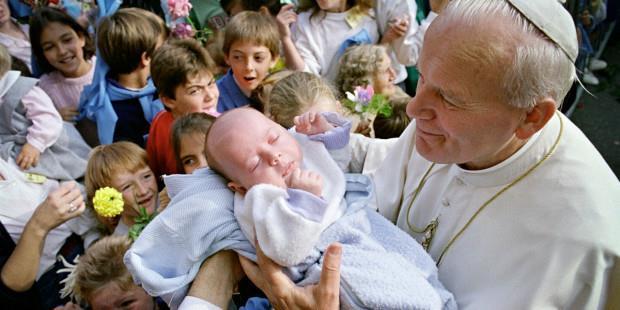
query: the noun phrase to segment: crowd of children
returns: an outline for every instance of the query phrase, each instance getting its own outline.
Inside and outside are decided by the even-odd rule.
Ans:
[[[220,154],[226,145],[231,155],[218,158],[220,163],[229,163],[242,145],[235,139],[224,138],[233,133],[238,137],[262,134],[251,130],[259,118],[254,114],[220,131],[220,147],[205,153],[207,135],[218,117],[229,110],[254,108],[268,117],[269,126],[283,126],[275,138],[295,149],[295,139],[285,139],[287,129],[297,125],[297,131],[312,135],[354,122],[342,134],[351,139],[347,163],[323,167],[320,172],[299,172],[291,185],[288,178],[283,187],[302,188],[324,204],[322,192],[337,189],[342,191],[329,196],[340,206],[345,187],[339,168],[368,174],[379,164],[395,139],[372,139],[398,137],[410,121],[403,109],[410,97],[404,92],[405,68],[416,64],[425,30],[447,1],[431,0],[432,11],[421,24],[416,21],[417,8],[414,1],[234,1],[206,1],[200,12],[213,12],[214,16],[199,16],[215,31],[205,43],[192,37],[174,38],[169,30],[170,10],[150,1],[128,1],[98,9],[100,16],[90,25],[86,17],[98,11],[81,12],[80,22],[66,7],[34,5],[28,19],[12,14],[20,0],[0,0],[0,197],[9,197],[17,193],[4,184],[20,182],[29,199],[21,201],[26,211],[18,218],[7,208],[0,208],[2,250],[1,303],[17,307],[57,307],[70,300],[95,308],[122,304],[119,293],[142,305],[167,307],[132,282],[143,280],[134,266],[127,270],[121,259],[132,243],[126,236],[145,219],[162,212],[178,193],[178,187],[166,188],[166,175],[189,174],[210,165],[208,154]],[[360,111],[348,109],[341,102],[357,88],[374,89],[371,93],[385,96],[392,115],[373,115],[374,128],[357,126]],[[62,293],[59,288],[65,276],[48,276],[53,260],[73,238],[72,233],[81,236],[87,250],[72,273],[74,278]],[[123,202],[122,211],[112,215],[95,211],[93,200],[100,189],[109,187],[119,192]],[[35,272],[27,275],[26,285],[16,285],[15,262],[26,247],[42,258],[26,261]],[[233,175],[255,169],[233,163],[217,170],[239,183]],[[328,224],[308,235],[307,248],[312,247]],[[338,113],[343,121],[329,126],[322,113]],[[42,239],[29,237],[41,221],[45,222]],[[296,265],[309,254],[306,248],[286,266]],[[441,291],[436,301],[449,305],[450,296]],[[321,132],[314,132],[309,124],[323,119]],[[273,250],[272,257],[286,256],[281,247]],[[39,215],[52,209],[66,215]],[[251,189],[237,184],[230,187],[242,192]],[[329,224],[345,212],[341,210],[332,215]],[[245,225],[242,232],[253,236]],[[204,9],[213,4],[218,10]],[[334,181],[341,186],[329,188]],[[260,240],[268,247],[270,240]]]

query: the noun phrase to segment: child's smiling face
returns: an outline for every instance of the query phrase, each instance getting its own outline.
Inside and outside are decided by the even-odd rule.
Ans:
[[[84,59],[83,48],[85,45],[85,39],[77,34],[72,28],[64,24],[56,22],[51,22],[43,28],[40,42],[44,57],[46,58],[50,65],[62,73],[65,77],[78,77],[88,72],[89,67]]]
[[[269,49],[263,45],[258,45],[252,42],[245,42],[237,41],[232,44],[228,54],[225,58],[226,62],[230,65],[234,77],[238,85],[244,94],[248,96],[261,82],[269,73],[269,69],[276,63],[278,57],[273,57]]]

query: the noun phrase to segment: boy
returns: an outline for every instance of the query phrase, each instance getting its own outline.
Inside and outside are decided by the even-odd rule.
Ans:
[[[192,39],[174,41],[161,47],[154,55],[151,65],[151,71],[154,84],[165,107],[165,111],[159,112],[155,117],[150,129],[146,147],[149,158],[149,164],[158,180],[161,175],[182,173],[177,164],[171,141],[171,128],[174,120],[184,115],[194,112],[202,112],[217,116],[216,106],[219,94],[213,74],[215,66],[214,62],[204,48],[196,41]]]
[[[250,97],[251,93],[269,73],[269,69],[276,64],[279,54],[280,41],[277,29],[272,17],[261,14],[257,12],[245,11],[234,16],[225,28],[223,49],[226,63],[231,67],[228,73],[218,81],[217,85],[221,95],[218,101],[217,111],[221,113],[231,109],[250,104]]]
[[[173,198],[172,212],[163,213],[150,224],[125,257],[125,262],[136,280],[152,294],[168,293],[189,282],[203,259],[222,249],[233,249],[246,257],[253,258],[246,245],[258,243],[265,254],[286,267],[289,278],[302,286],[318,282],[321,256],[327,245],[337,241],[343,245],[342,275],[341,300],[344,308],[452,309],[456,307],[453,296],[439,283],[434,262],[419,244],[367,206],[372,185],[367,177],[360,175],[344,175],[330,155],[344,155],[348,141],[350,124],[333,113],[319,114],[311,112],[295,117],[295,131],[290,132],[253,109],[243,108],[229,111],[216,120],[207,133],[206,153],[209,166],[229,178],[228,187],[236,191],[234,199],[227,200],[221,188],[227,186],[209,174],[209,169],[198,170],[191,176],[172,176],[165,179]],[[163,253],[157,244],[162,243],[172,246]],[[167,262],[175,262],[176,270],[170,271]],[[346,161],[347,156],[337,156]]]
[[[163,107],[156,95],[156,90],[150,78],[150,71],[149,66],[153,53],[164,41],[167,36],[167,29],[162,19],[153,13],[138,8],[122,8],[112,15],[102,18],[97,30],[97,46],[101,56],[97,60],[97,66],[92,84],[85,87],[80,99],[80,118],[85,116],[97,123],[98,136],[101,144],[109,144],[116,141],[130,141],[144,147],[150,124],[153,118]]]

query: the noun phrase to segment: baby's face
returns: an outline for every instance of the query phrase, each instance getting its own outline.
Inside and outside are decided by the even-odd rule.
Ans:
[[[293,171],[301,165],[302,155],[299,145],[292,135],[281,126],[266,117],[257,111],[251,109],[243,108],[230,111],[222,116],[223,118],[214,124],[210,134],[208,145],[212,151],[211,153],[219,163],[221,171],[228,176],[233,184],[247,190],[256,184],[265,183],[286,188],[288,179]]]

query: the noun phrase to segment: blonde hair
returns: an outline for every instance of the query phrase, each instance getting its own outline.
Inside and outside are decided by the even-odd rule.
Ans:
[[[386,48],[380,45],[359,45],[348,48],[342,56],[340,60],[339,70],[335,82],[336,86],[339,92],[343,94],[348,91],[352,92],[356,86],[363,86],[372,85],[374,80],[375,74],[387,67],[387,52]]]
[[[251,106],[256,109],[264,113],[268,110],[267,106],[269,97],[272,89],[277,82],[286,77],[287,77],[296,71],[285,69],[271,73],[263,79],[260,83],[252,92],[250,97],[251,99]]]
[[[139,65],[144,52],[148,58],[152,56],[160,39],[167,37],[168,31],[163,20],[158,15],[146,10],[135,8],[123,8],[109,16],[103,17],[97,29],[97,46],[102,58],[110,68],[110,72],[114,75],[132,73]]]
[[[108,236],[99,240],[86,250],[85,254],[81,256],[75,270],[75,279],[74,292],[78,299],[89,300],[97,290],[111,282],[115,283],[123,290],[129,290],[134,284],[132,278],[123,261],[123,257],[125,253],[131,246],[131,240],[124,236]]]
[[[125,141],[121,141],[106,145],[99,145],[92,150],[89,157],[85,174],[85,186],[87,198],[87,205],[91,205],[92,199],[97,189],[111,185],[111,181],[114,176],[122,172],[134,173],[143,168],[148,167],[148,161],[146,151],[134,143]]]
[[[229,55],[230,49],[233,43],[238,42],[249,42],[259,46],[264,46],[268,48],[273,58],[279,56],[280,44],[280,37],[273,17],[262,14],[252,11],[244,11],[234,16],[229,22],[225,28],[223,50],[225,55]]]
[[[4,45],[0,44],[0,78],[2,78],[11,68],[12,63],[11,56],[8,51],[8,50]],[[0,0],[3,1],[5,0]]]
[[[293,121],[294,117],[303,113],[310,109],[311,106],[319,102],[319,100],[328,100],[334,103],[334,112],[339,112],[337,101],[332,88],[324,79],[314,74],[306,72],[295,72],[276,82],[271,91],[268,98],[264,113],[273,120],[284,127],[289,128],[294,125]]]

